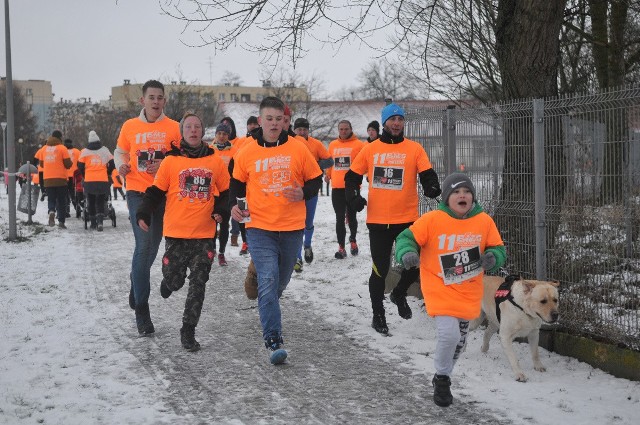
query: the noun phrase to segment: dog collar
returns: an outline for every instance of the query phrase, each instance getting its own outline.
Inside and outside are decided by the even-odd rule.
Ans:
[[[516,303],[512,295],[511,291],[513,283],[517,280],[521,280],[519,275],[509,275],[496,291],[495,295],[496,315],[498,321],[500,324],[501,316],[501,312],[499,307],[501,303],[505,301],[509,301],[513,305],[528,315],[520,305]]]

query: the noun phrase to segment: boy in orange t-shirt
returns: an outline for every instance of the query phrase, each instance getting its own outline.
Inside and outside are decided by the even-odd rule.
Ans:
[[[156,80],[149,80],[143,86],[140,102],[143,107],[138,117],[127,120],[121,128],[114,154],[114,161],[121,177],[126,179],[128,195],[126,200],[135,241],[135,245],[131,264],[129,300],[130,307],[135,310],[137,330],[141,336],[151,336],[155,331],[149,310],[150,282],[150,270],[155,260],[162,238],[164,203],[161,203],[152,216],[149,232],[140,231],[135,219],[135,212],[141,203],[145,192],[153,183],[155,175],[166,152],[170,150],[172,141],[176,143],[181,139],[178,122],[171,119],[164,114],[166,99],[163,84]]]
[[[288,355],[283,346],[281,316],[279,299],[289,282],[302,240],[305,223],[305,200],[316,197],[322,181],[320,168],[308,149],[300,142],[290,137],[285,129],[284,104],[279,98],[265,96],[260,105],[260,128],[254,133],[255,137],[235,154],[230,199],[232,217],[238,221],[245,221],[251,257],[257,271],[258,289],[258,306],[264,341],[271,364],[282,364]],[[244,203],[242,210],[238,204],[238,198]]]
[[[423,215],[397,237],[395,256],[397,261],[407,269],[420,268],[420,282],[427,313],[435,319],[437,330],[437,343],[434,358],[436,373],[433,379],[434,391],[434,401],[437,405],[445,407],[451,404],[450,377],[455,364],[466,343],[469,322],[480,315],[483,292],[483,280],[484,270],[496,272],[506,261],[506,250],[494,221],[477,202],[475,188],[468,177],[461,173],[453,173],[443,181],[443,196],[438,208]]]
[[[160,285],[161,296],[166,299],[174,292],[183,287],[189,269],[189,289],[185,305],[180,333],[182,347],[189,351],[197,351],[201,346],[195,338],[195,329],[199,321],[205,293],[205,285],[208,280],[215,250],[214,239],[217,224],[224,216],[228,217],[229,172],[223,160],[208,146],[202,141],[203,126],[199,117],[193,114],[186,114],[180,123],[182,140],[168,152],[157,173],[153,185],[146,190],[142,203],[134,216],[138,225],[143,231],[148,232],[152,214],[161,204],[166,196],[166,206],[163,232],[166,240],[165,253],[162,260],[163,279]]]

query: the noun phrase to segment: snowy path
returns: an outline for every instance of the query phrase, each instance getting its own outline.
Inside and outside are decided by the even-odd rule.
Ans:
[[[118,228],[107,226],[102,234],[84,230],[79,220],[69,219],[68,230],[47,227],[21,244],[0,241],[0,424],[206,424],[302,423],[321,424],[352,423],[509,424],[635,424],[640,408],[640,383],[619,379],[572,359],[541,350],[548,373],[533,372],[526,344],[516,344],[516,350],[530,381],[525,384],[515,382],[496,338],[487,354],[479,353],[481,332],[470,334],[469,344],[452,377],[453,406],[443,410],[432,403],[432,354],[435,347],[434,322],[425,314],[422,300],[409,298],[415,316],[410,321],[399,318],[394,305],[385,300],[391,337],[383,337],[372,331],[367,279],[371,268],[367,232],[362,215],[359,234],[360,256],[335,261],[334,217],[329,197],[321,197],[318,204],[314,242],[315,261],[300,274],[295,274],[282,300],[284,335],[290,358],[285,366],[270,366],[262,342],[256,302],[246,299],[242,286],[248,258],[239,257],[237,248],[227,247],[228,268],[213,265],[200,324],[195,333],[203,348],[198,353],[186,353],[180,345],[179,334],[186,287],[165,300],[159,296],[160,268],[158,259],[152,270],[151,312],[157,331],[153,338],[138,338],[132,310],[128,306],[129,271],[133,240],[124,201],[117,201]],[[0,238],[7,238],[7,198],[0,193]],[[34,221],[46,223],[46,209],[39,205]]]

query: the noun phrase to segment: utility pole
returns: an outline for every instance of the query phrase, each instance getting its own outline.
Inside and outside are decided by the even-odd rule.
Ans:
[[[8,195],[9,215],[9,240],[13,240],[17,239],[16,206],[15,146],[14,122],[13,94],[13,87],[11,57],[10,29],[9,6],[9,0],[5,0],[5,35],[6,57],[6,100],[7,122],[7,135],[5,143],[7,143],[7,161],[9,177],[9,191]]]
[[[213,76],[213,59],[210,55],[207,62],[209,66],[210,81],[210,85],[213,86],[213,80],[212,82]]]

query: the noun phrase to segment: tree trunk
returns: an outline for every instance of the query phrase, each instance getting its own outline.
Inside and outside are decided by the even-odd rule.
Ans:
[[[526,98],[543,98],[558,95],[557,81],[560,58],[559,41],[564,9],[566,1],[500,0],[498,4],[498,16],[496,30],[496,55],[502,78],[503,91],[507,100]],[[501,204],[496,215],[498,226],[502,231],[509,250],[509,265],[512,270],[527,274],[535,274],[535,232],[533,154],[533,136],[532,115],[523,109],[514,117],[507,117],[503,128],[505,143],[505,155]],[[552,242],[557,226],[557,220],[566,185],[562,138],[555,118],[545,118],[545,163],[548,171],[547,188],[547,205],[559,209],[547,215],[548,233]]]

